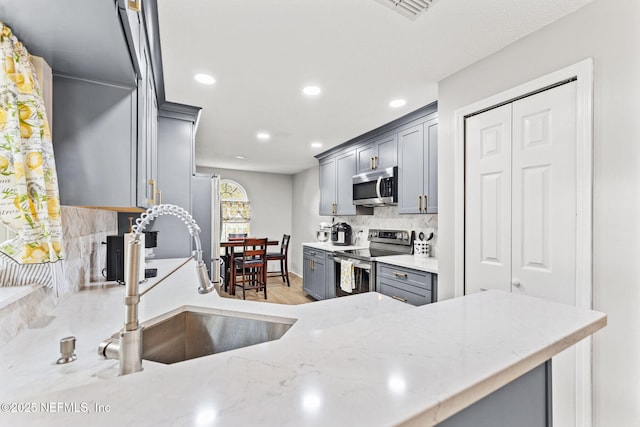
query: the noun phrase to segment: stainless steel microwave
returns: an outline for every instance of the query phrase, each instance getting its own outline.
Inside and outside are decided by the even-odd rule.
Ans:
[[[359,174],[353,176],[353,205],[372,206],[397,205],[398,187],[397,180],[398,166],[381,170],[368,172]]]

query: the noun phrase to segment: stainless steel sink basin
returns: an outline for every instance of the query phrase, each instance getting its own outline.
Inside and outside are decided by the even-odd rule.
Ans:
[[[193,308],[188,308],[168,317],[162,316],[157,320],[152,320],[145,325],[142,338],[143,352],[142,359],[167,364],[171,364],[200,357],[232,350],[278,339],[282,337],[294,323],[295,319],[256,315],[227,311],[220,311],[210,312]]]

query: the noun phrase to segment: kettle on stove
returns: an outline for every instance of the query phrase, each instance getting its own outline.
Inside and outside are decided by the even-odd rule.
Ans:
[[[340,222],[333,225],[331,231],[331,241],[333,245],[347,246],[351,245],[352,237],[352,230],[351,226],[344,222]]]

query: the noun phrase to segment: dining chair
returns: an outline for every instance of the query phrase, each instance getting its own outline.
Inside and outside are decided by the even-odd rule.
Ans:
[[[247,238],[243,240],[243,256],[234,259],[235,275],[236,273],[235,283],[235,287],[241,287],[243,291],[243,299],[246,299],[245,291],[248,290],[264,291],[264,298],[267,299],[267,260],[266,256],[267,238]]]
[[[238,250],[235,247],[225,250],[225,254],[222,257],[224,265],[225,276],[224,287],[225,292],[229,292],[229,284],[231,272],[230,259],[229,253],[226,251],[233,251],[234,258],[242,256],[242,252]],[[241,241],[247,238],[247,233],[230,233],[226,236],[228,241]]]
[[[290,287],[288,267],[288,249],[291,235],[284,234],[281,242],[280,251],[276,252],[267,253],[266,255],[267,261],[280,261],[280,270],[267,273],[273,277],[278,276],[282,276],[283,282],[286,282],[287,286]]]

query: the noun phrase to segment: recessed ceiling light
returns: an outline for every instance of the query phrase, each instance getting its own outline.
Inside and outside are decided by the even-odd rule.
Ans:
[[[207,74],[199,73],[194,76],[195,80],[200,83],[204,84],[211,85],[215,83],[215,80],[213,76]]]
[[[406,104],[406,100],[402,99],[394,99],[396,100],[392,100],[389,104],[390,107],[397,108],[404,106]]]
[[[242,160],[246,159],[246,157],[242,155],[236,155],[235,158],[238,159]]]
[[[311,147],[315,148],[319,148],[322,147],[322,143],[320,142],[312,142],[311,145]]]
[[[311,85],[303,88],[303,92],[305,95],[312,96],[320,95],[321,91],[320,87]]]
[[[259,140],[266,141],[270,139],[270,134],[266,132],[258,132],[256,136]]]

